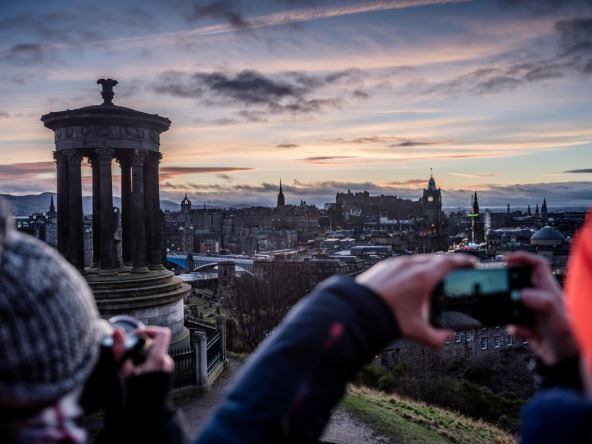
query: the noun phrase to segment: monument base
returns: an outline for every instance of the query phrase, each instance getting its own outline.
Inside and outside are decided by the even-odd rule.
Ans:
[[[191,287],[184,283],[169,270],[151,270],[144,273],[120,272],[116,275],[106,276],[88,268],[85,277],[94,295],[101,316],[106,319],[118,315],[125,314],[138,319],[148,325],[156,325],[170,328],[172,334],[170,351],[189,348],[190,344],[190,335],[184,324],[184,310],[183,299],[189,295]]]

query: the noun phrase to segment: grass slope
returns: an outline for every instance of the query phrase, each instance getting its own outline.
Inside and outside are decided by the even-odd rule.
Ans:
[[[516,442],[513,436],[489,424],[462,416],[454,412],[409,400],[393,395],[388,395],[370,389],[351,386],[342,404],[345,408],[376,431],[388,437],[398,444],[440,444],[459,443],[463,444],[486,443],[496,443],[503,444]]]

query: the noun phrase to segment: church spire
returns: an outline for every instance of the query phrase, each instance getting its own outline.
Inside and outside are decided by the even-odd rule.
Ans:
[[[280,178],[280,183],[279,192],[277,198],[277,207],[281,207],[285,206],[285,198],[283,192],[282,183]]]
[[[52,193],[50,200],[49,212],[47,213],[49,217],[55,217],[56,213],[53,196],[53,194]]]
[[[546,202],[546,198],[544,198],[541,208],[541,217],[542,215],[543,219],[547,219],[548,213],[547,204]]]
[[[479,213],[479,208],[477,194],[475,190],[474,193],[472,207],[472,214],[478,215]]]
[[[428,182],[428,191],[436,191],[436,187],[435,180],[433,176],[433,171],[431,167],[430,169],[430,178]]]

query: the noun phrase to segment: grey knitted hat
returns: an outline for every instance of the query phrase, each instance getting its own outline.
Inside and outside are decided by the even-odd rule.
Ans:
[[[51,402],[60,398],[78,386],[86,379],[93,368],[98,355],[98,314],[92,294],[85,281],[75,269],[52,248],[39,240],[14,230],[8,216],[6,203],[0,200],[0,405],[24,405]]]

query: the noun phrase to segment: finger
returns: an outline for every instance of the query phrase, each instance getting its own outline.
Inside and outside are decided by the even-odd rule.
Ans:
[[[434,265],[430,270],[433,275],[436,282],[440,280],[450,271],[457,268],[465,268],[474,267],[478,262],[476,258],[472,256],[464,254],[456,254],[452,255],[445,255],[435,256],[434,259],[430,265]]]
[[[543,266],[549,265],[547,261],[544,257],[536,255],[523,251],[519,251],[509,254],[504,258],[506,263],[514,265],[529,265],[534,266],[545,265]]]
[[[507,328],[508,333],[512,336],[516,338],[519,338],[532,339],[536,337],[536,335],[534,331],[526,327],[517,325],[509,325]]]
[[[126,352],[125,339],[125,333],[123,329],[118,328],[113,331],[113,344],[112,351],[114,362],[119,364],[120,368],[119,370],[124,377],[128,377],[133,371],[133,365],[127,358],[124,363],[123,360]]]
[[[545,257],[535,255],[525,252],[516,252],[506,257],[506,261],[508,265],[526,265],[532,267],[532,283],[535,287],[552,289],[559,294],[561,292],[561,288],[555,277],[552,275],[549,262]]]
[[[167,328],[152,326],[139,329],[139,332],[145,334],[152,339],[152,345],[149,354],[154,356],[158,356],[167,355],[169,347],[171,338],[171,331]]]
[[[410,328],[412,333],[407,336],[410,338],[419,341],[429,346],[437,348],[443,346],[445,342],[452,338],[454,334],[454,331],[450,330],[437,329],[426,323],[422,319],[421,323],[418,323]]]
[[[125,332],[119,328],[114,329],[112,334],[113,340],[112,352],[113,356],[115,362],[120,362],[124,355],[126,350],[125,345]]]
[[[548,314],[553,312],[555,308],[555,304],[554,302],[555,296],[550,292],[546,290],[530,288],[531,289],[523,289],[520,293],[523,304],[537,313],[542,314]]]

